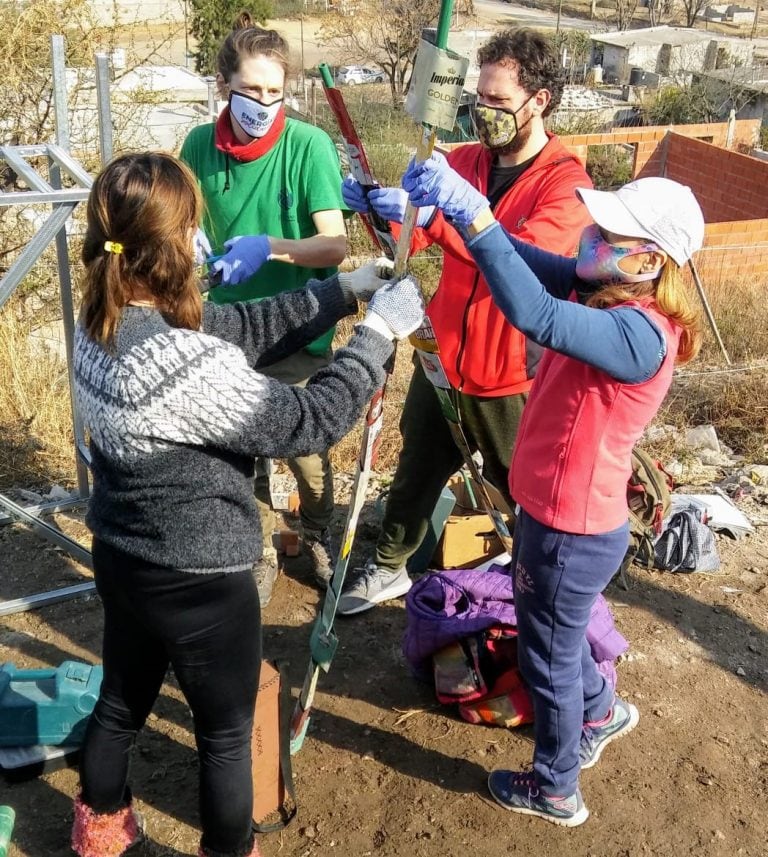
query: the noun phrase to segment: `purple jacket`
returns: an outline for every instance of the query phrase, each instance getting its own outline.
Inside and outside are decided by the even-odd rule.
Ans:
[[[454,570],[425,574],[411,589],[406,597],[407,627],[403,643],[403,653],[416,674],[423,675],[431,673],[430,657],[437,651],[457,639],[486,629],[495,625],[516,626],[512,579],[502,566],[491,566],[488,571]],[[616,678],[614,660],[629,648],[628,641],[616,630],[609,605],[601,594],[594,604],[586,635],[593,656],[601,672],[615,688]]]

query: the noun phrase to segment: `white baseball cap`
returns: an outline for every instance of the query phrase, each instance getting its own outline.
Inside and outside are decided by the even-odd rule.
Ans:
[[[700,206],[690,188],[672,180],[656,177],[636,179],[613,192],[581,188],[575,190],[596,223],[601,227],[619,235],[649,239],[668,254],[681,267],[703,244],[705,225]]]

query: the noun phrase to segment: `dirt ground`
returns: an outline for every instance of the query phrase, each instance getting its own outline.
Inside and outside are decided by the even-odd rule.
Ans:
[[[286,832],[261,837],[264,857],[321,855],[450,857],[481,852],[489,857],[541,854],[556,857],[637,857],[641,855],[768,856],[768,704],[768,514],[758,505],[747,511],[758,524],[756,535],[739,541],[718,540],[725,569],[716,575],[633,571],[628,592],[613,584],[608,592],[618,626],[632,644],[619,669],[619,691],[638,705],[642,720],[632,735],[611,746],[595,769],[585,772],[581,785],[592,817],[582,828],[568,830],[506,812],[488,801],[483,783],[492,767],[526,765],[532,754],[530,730],[508,730],[464,724],[451,709],[437,706],[429,688],[413,681],[399,651],[406,615],[401,601],[337,623],[341,644],[331,672],[322,679],[309,734],[294,762],[300,814]],[[131,781],[139,806],[146,816],[150,840],[135,851],[138,857],[195,854],[197,845],[196,768],[189,711],[170,677],[135,750]],[[91,596],[0,619],[0,660],[31,668],[55,665],[68,658],[99,662],[101,615],[98,599]],[[67,768],[18,785],[0,784],[0,804],[12,804],[18,813],[11,857],[59,857],[67,854],[72,797],[77,787],[77,771]],[[319,600],[302,558],[290,560],[263,618],[266,656],[286,660],[292,691],[297,694],[307,664],[309,632]],[[70,584],[85,573],[69,559],[19,525],[0,527],[0,598],[6,599]],[[373,489],[355,555],[363,560],[376,529]],[[88,541],[77,515],[56,515],[61,529]],[[338,526],[342,525],[349,490],[342,486],[337,500]]]

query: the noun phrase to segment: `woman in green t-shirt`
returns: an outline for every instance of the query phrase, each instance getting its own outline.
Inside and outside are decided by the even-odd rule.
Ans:
[[[304,287],[310,278],[324,279],[334,274],[347,249],[342,207],[340,165],[335,147],[324,130],[285,116],[283,101],[289,62],[287,41],[277,32],[256,27],[248,14],[243,12],[222,45],[217,58],[219,92],[229,100],[217,121],[195,128],[184,141],[180,156],[196,174],[206,205],[203,228],[219,258],[213,268],[221,274],[221,284],[210,292],[209,299],[217,303],[259,299]],[[302,541],[318,582],[326,586],[335,563],[330,542],[330,524],[334,506],[332,472],[327,452],[288,461],[298,483],[301,508]],[[301,385],[330,359],[333,328],[298,353],[268,368],[264,373],[287,383]],[[257,461],[256,495],[264,528],[264,543],[269,547],[275,521],[269,494],[268,461]],[[277,573],[276,555],[273,548],[257,570],[262,607],[268,603]]]

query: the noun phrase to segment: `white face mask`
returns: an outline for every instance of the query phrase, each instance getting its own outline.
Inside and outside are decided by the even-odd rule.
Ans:
[[[282,98],[268,105],[264,105],[256,99],[238,92],[232,91],[229,100],[230,114],[246,133],[253,138],[261,138],[269,131],[282,108],[283,102]]]

